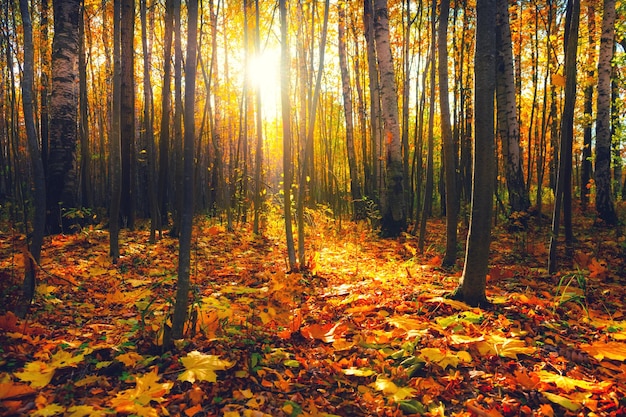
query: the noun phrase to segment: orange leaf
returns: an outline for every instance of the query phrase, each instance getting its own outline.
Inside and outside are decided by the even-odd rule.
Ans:
[[[600,279],[604,278],[608,270],[606,266],[606,262],[604,261],[598,261],[597,259],[593,258],[590,262],[588,266],[590,273],[590,277],[594,278],[598,278]]]
[[[344,333],[346,329],[345,326],[340,326],[341,322],[334,324],[330,323],[324,324],[314,324],[307,326],[302,327],[300,331],[303,336],[312,339],[316,339],[321,340],[327,343],[332,343],[335,339],[335,335],[339,336]]]
[[[191,407],[184,410],[184,412],[187,416],[191,417],[198,413],[202,411],[202,407],[200,404],[196,404],[196,405]]]

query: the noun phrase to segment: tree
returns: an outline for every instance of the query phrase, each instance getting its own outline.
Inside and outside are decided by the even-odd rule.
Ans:
[[[381,235],[385,237],[396,237],[406,230],[407,217],[405,200],[401,142],[398,114],[398,100],[393,59],[389,39],[389,20],[386,0],[374,0],[374,11],[375,41],[380,79],[381,106],[384,125],[384,138],[386,146],[386,187],[382,206]]]
[[[292,225],[291,200],[291,189],[293,178],[293,173],[291,163],[291,108],[289,92],[290,78],[290,62],[288,38],[287,11],[286,0],[279,0],[281,41],[281,77],[280,81],[281,91],[281,95],[283,147],[283,189],[285,228],[289,267],[293,270],[296,266],[296,258]]]
[[[459,203],[457,190],[456,157],[456,151],[452,133],[449,108],[447,34],[449,10],[449,0],[442,0],[440,6],[440,14],[438,38],[439,39],[438,54],[439,90],[443,151],[445,175],[446,241],[446,249],[442,265],[447,266],[454,265],[456,261],[458,210]]]
[[[593,81],[595,74],[594,68],[595,64],[593,51],[596,49],[595,34],[596,29],[595,20],[595,5],[590,2],[587,6],[587,23],[589,32],[588,41],[588,47],[586,67],[588,80],[584,89],[584,103],[585,123],[583,137],[583,146],[581,158],[581,207],[583,211],[587,210],[590,194],[592,172],[593,168],[591,159],[592,155],[592,132],[593,122],[592,118],[593,108],[593,94],[595,87]]]
[[[120,120],[122,167],[122,181],[120,213],[127,227],[132,230],[135,222],[135,188],[134,184],[136,167],[135,160],[135,105],[134,40],[135,0],[122,0],[121,7],[120,37],[121,47],[121,95],[120,100],[121,111]]]
[[[261,207],[263,199],[263,191],[265,188],[262,183],[263,145],[263,123],[262,104],[261,89],[259,83],[257,83],[255,92],[256,98],[255,104],[256,106],[256,128],[257,136],[255,160],[255,169],[254,176],[255,180],[254,195],[254,211],[253,230],[255,234],[259,234],[259,220],[261,211]],[[260,46],[260,24],[259,1],[255,0],[255,33],[254,42],[256,53],[259,57],[261,53]],[[244,166],[247,166],[247,160],[244,160]],[[248,150],[246,145],[243,150]],[[244,170],[244,181],[246,176]],[[245,0],[244,7],[247,7]],[[247,10],[243,12],[247,14]],[[247,26],[246,31],[247,34]]]
[[[122,177],[121,134],[120,130],[121,108],[121,63],[120,26],[121,0],[114,0],[113,5],[114,10],[113,19],[113,76],[111,124],[111,131],[109,139],[110,189],[109,236],[109,251],[113,263],[116,263],[120,255],[119,242]]]
[[[339,10],[338,21],[338,52],[340,64],[344,109],[346,125],[346,145],[348,161],[350,181],[350,190],[352,199],[353,215],[353,219],[362,219],[364,215],[362,201],[360,184],[358,178],[356,155],[354,141],[354,129],[351,88],[346,55],[345,26],[346,15],[345,10],[345,3],[341,0],[338,5]]]
[[[47,226],[50,233],[70,232],[70,222],[63,219],[65,213],[69,210],[77,208],[77,162],[76,151],[78,134],[77,130],[78,110],[78,44],[80,0],[53,0],[54,30],[52,60],[49,135],[49,149],[47,179]]]
[[[602,34],[600,42],[600,49],[598,63],[598,70],[596,136],[595,178],[596,190],[595,204],[598,215],[607,225],[613,226],[617,224],[617,218],[611,188],[611,68],[611,62],[613,57],[615,30],[615,21],[616,17],[615,0],[603,0]]]
[[[151,75],[151,52],[149,49],[147,35],[147,0],[140,0],[140,9],[141,34],[143,57],[143,85],[144,99],[143,122],[147,151],[148,177],[148,194],[151,220],[150,237],[150,243],[156,242],[156,233],[157,229],[161,234],[161,221],[157,193],[156,174],[156,155],[154,139],[154,129],[153,125],[154,119],[153,112]]]
[[[571,188],[572,174],[572,157],[574,117],[576,94],[576,62],[578,39],[580,0],[569,0],[567,5],[565,39],[565,76],[566,80],[565,91],[565,99],[561,124],[561,134],[557,182],[549,248],[548,271],[552,273],[556,272],[557,264],[557,240],[559,233],[561,208],[563,208],[563,219],[565,231],[566,249],[568,255],[573,256],[572,207],[572,192]]]
[[[179,243],[179,257],[177,287],[174,311],[172,318],[172,331],[171,335],[174,340],[182,338],[187,317],[189,292],[191,239],[194,208],[193,196],[194,188],[194,174],[195,108],[195,89],[196,81],[198,0],[188,0],[187,5],[188,14],[187,19],[188,23],[185,74],[185,104],[183,172],[184,179],[183,184],[183,209],[181,216]]]
[[[502,144],[503,153],[505,161],[505,174],[509,198],[509,204],[511,212],[519,212],[526,211],[530,205],[528,192],[524,182],[523,161],[520,146],[520,131],[517,110],[516,91],[513,62],[512,44],[509,17],[508,0],[497,0],[497,11],[496,40],[497,44],[496,81],[498,129]]]
[[[35,127],[34,106],[34,55],[32,22],[27,0],[20,0],[19,4],[23,23],[24,41],[24,56],[23,75],[21,85],[24,117],[29,153],[33,171],[33,197],[34,201],[33,230],[28,246],[28,250],[31,256],[26,259],[25,274],[22,289],[22,301],[16,313],[23,318],[27,313],[35,292],[36,282],[36,268],[40,260],[46,221],[46,193],[45,174],[38,140]]]
[[[496,0],[477,0],[476,13],[476,41],[474,63],[475,78],[474,99],[475,118],[474,129],[474,148],[471,214],[466,249],[464,269],[454,296],[472,306],[488,305],[486,294],[486,277],[488,269],[494,185],[495,152],[494,133],[494,104],[496,61],[495,11],[496,7]]]

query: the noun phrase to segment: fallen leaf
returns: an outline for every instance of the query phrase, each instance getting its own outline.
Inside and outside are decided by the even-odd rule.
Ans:
[[[235,363],[220,359],[219,357],[214,355],[206,355],[196,351],[192,351],[185,357],[180,359],[186,370],[178,376],[178,380],[187,381],[193,383],[197,380],[212,382],[217,382],[217,377],[215,371],[220,370],[225,370],[233,366]]]

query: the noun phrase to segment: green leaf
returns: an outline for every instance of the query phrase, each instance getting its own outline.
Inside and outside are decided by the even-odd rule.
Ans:
[[[568,398],[555,394],[548,392],[541,393],[550,401],[557,404],[562,406],[567,409],[574,412],[580,409],[582,405],[574,402]]]

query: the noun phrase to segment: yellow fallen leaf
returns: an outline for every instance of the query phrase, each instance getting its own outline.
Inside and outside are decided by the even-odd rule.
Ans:
[[[142,376],[135,376],[136,387],[121,391],[114,398],[110,400],[110,404],[114,407],[117,412],[124,413],[131,413],[143,416],[157,416],[158,414],[156,410],[150,406],[150,401],[161,402],[166,399],[162,397],[168,393],[173,385],[173,382],[159,382],[158,368],[155,367],[153,371]]]
[[[216,382],[217,380],[216,370],[224,370],[232,367],[235,363],[220,359],[219,357],[214,355],[206,355],[196,351],[192,351],[185,357],[180,359],[185,368],[185,371],[179,375],[178,380],[187,381],[193,383],[197,380],[212,382]]]
[[[103,417],[111,414],[108,411],[97,409],[92,406],[86,405],[78,405],[76,406],[72,406],[67,409],[67,413],[65,415],[68,417]]]
[[[56,368],[50,367],[45,363],[41,361],[34,361],[29,363],[24,367],[24,371],[15,373],[15,376],[21,380],[30,383],[31,387],[36,388],[42,388],[49,384],[54,375]]]
[[[580,380],[542,370],[534,373],[543,383],[554,383],[559,388],[566,392],[570,392],[578,388],[585,390],[599,393],[604,392],[612,385],[612,381],[590,382],[591,381]]]
[[[55,354],[51,358],[49,366],[56,368],[72,367],[76,367],[78,363],[83,362],[85,354],[83,353],[74,356],[70,353],[64,350],[60,350]]]
[[[600,361],[605,358],[613,360],[626,361],[626,344],[621,342],[612,341],[610,342],[596,342],[590,345],[586,344],[585,345],[581,345],[581,349],[588,353],[595,358]]]
[[[541,393],[550,401],[554,403],[558,404],[571,411],[576,411],[582,407],[582,405],[573,401],[566,397],[555,394],[548,392]]]
[[[481,355],[497,355],[513,359],[517,359],[517,355],[520,354],[532,355],[535,351],[535,347],[527,346],[523,340],[511,338],[507,338],[499,335],[486,335],[485,340],[477,343],[476,347],[477,347]]]
[[[464,351],[456,352],[434,348],[422,348],[420,351],[420,357],[424,359],[427,362],[435,363],[445,369],[449,366],[456,368],[459,362],[471,362],[472,359],[470,354]]]
[[[38,410],[31,414],[31,416],[38,417],[42,417],[53,416],[61,414],[65,411],[65,407],[62,406],[58,404],[53,404],[46,405],[45,407]]]
[[[135,366],[137,362],[144,359],[143,356],[131,351],[120,355],[115,358],[116,359],[121,362],[126,366],[131,368]]]

